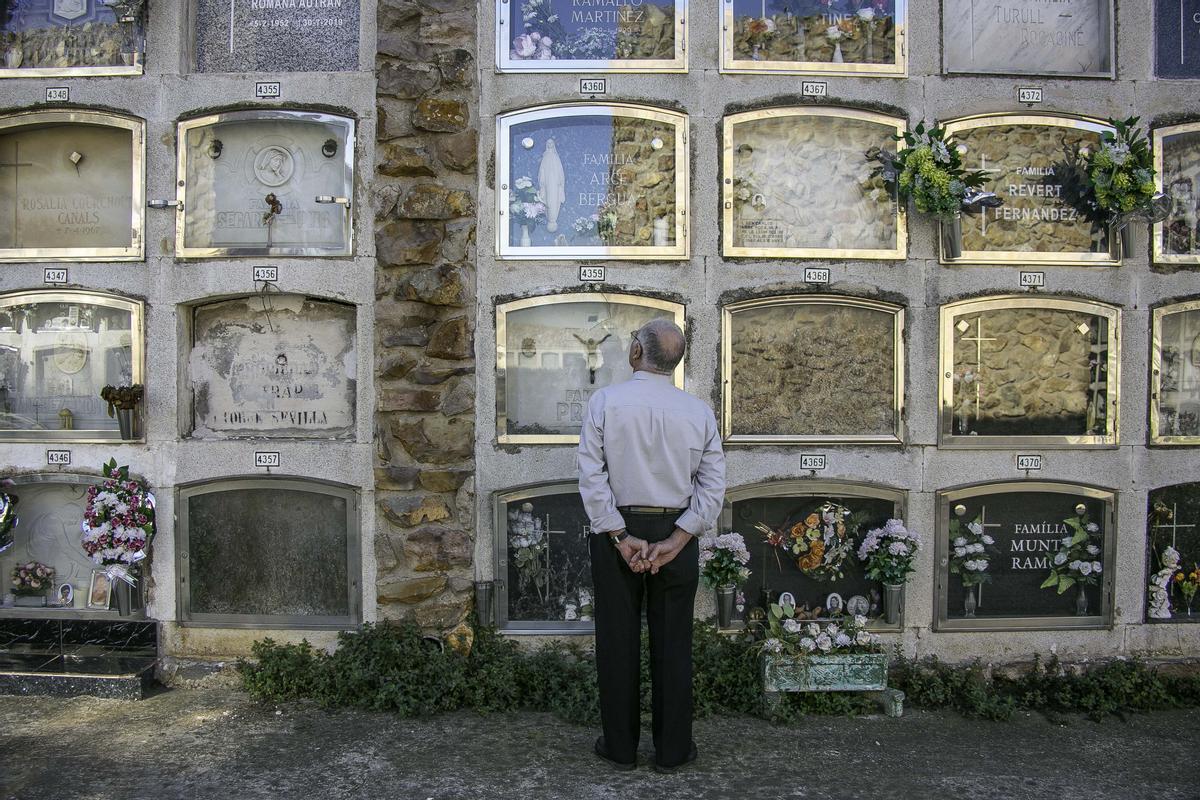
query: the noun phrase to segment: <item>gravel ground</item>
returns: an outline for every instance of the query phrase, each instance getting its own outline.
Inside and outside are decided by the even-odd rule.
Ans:
[[[1194,758],[1200,747],[1200,716],[1192,712],[1164,712],[1094,723],[1080,717],[1051,721],[1039,715],[1022,715],[1005,724],[970,720],[951,713],[908,711],[903,719],[810,717],[798,725],[779,727],[748,718],[714,718],[696,723],[700,760],[691,768],[666,777],[648,767],[649,733],[643,735],[643,762],[635,772],[615,772],[590,754],[596,730],[565,724],[546,714],[520,713],[485,716],[462,712],[426,720],[405,720],[386,713],[323,710],[310,704],[262,705],[233,688],[166,690],[143,701],[0,697],[0,797],[4,800],[103,800],[252,798],[371,798],[497,800],[645,798],[703,800],[738,798],[1070,798],[1200,798]]]

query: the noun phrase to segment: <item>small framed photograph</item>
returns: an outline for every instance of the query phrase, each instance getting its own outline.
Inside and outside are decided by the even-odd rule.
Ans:
[[[87,605],[88,609],[100,609],[105,610],[109,608],[112,588],[111,583],[103,570],[94,570],[91,575],[91,581]]]
[[[73,585],[69,583],[64,583],[57,589],[57,596],[59,605],[63,607],[72,607],[74,603],[74,592]]]

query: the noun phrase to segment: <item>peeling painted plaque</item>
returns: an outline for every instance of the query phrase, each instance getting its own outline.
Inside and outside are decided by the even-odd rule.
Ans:
[[[189,360],[189,371],[194,395],[194,437],[260,436],[286,438],[328,438],[352,436],[355,416],[356,384],[355,307],[291,295],[257,295],[198,307],[194,314],[193,345]]]
[[[679,304],[642,297],[594,293],[581,293],[530,298],[501,305],[497,312],[497,432],[501,443],[540,443],[577,442],[588,401],[595,391],[633,377],[628,361],[631,333],[653,318],[665,317],[683,325],[683,307]],[[676,385],[682,387],[682,364],[675,372]]]
[[[195,0],[195,67],[197,72],[329,72],[357,70],[359,61],[360,0]]]
[[[100,0],[10,0],[0,6],[0,77],[26,77],[68,75],[137,75],[143,71],[145,25],[144,0],[122,0],[115,2]]]
[[[946,72],[1113,77],[1113,5],[1111,0],[1010,0],[943,0],[944,63]]]

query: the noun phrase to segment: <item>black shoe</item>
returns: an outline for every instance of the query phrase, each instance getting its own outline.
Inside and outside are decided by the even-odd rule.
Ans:
[[[688,755],[682,763],[670,766],[666,766],[659,763],[657,759],[657,754],[655,755],[654,768],[656,772],[667,774],[673,773],[682,768],[696,761],[698,754],[695,743],[693,741]]]
[[[595,741],[594,748],[594,752],[598,757],[607,762],[616,769],[623,771],[629,771],[636,768],[636,760],[628,763],[617,761],[610,756],[606,750],[603,735]]]

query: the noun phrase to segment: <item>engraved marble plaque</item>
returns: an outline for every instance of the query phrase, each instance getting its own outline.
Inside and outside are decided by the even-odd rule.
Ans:
[[[684,258],[687,254],[686,226],[687,176],[686,116],[677,113],[632,106],[577,104],[517,112],[499,117],[499,160],[497,174],[497,247],[500,258]]]
[[[1161,78],[1184,79],[1200,79],[1200,0],[1154,0],[1155,74]]]
[[[625,72],[686,71],[686,31],[687,3],[683,0],[543,0],[501,0],[496,4],[497,34],[496,42],[497,66],[501,72],[550,72],[554,71]]]
[[[904,121],[876,113],[830,108],[772,108],[727,116],[724,122],[723,216],[723,252],[725,256],[887,259],[902,259],[907,249],[902,211],[880,177],[871,177],[872,167],[863,154],[872,146],[895,147],[890,138],[903,130]]]
[[[628,361],[631,333],[653,318],[666,317],[683,326],[683,306],[649,298],[611,294],[583,293],[530,298],[501,305],[497,311],[497,432],[501,443],[534,443],[577,442],[589,398],[596,390],[633,377]],[[676,386],[682,386],[682,364],[675,372]]]
[[[359,61],[360,0],[195,0],[195,68],[197,72],[328,72],[357,70]]]
[[[1081,167],[1081,149],[1098,149],[1102,132],[1109,129],[1102,123],[1090,120],[1032,114],[985,116],[946,123],[946,130],[957,139],[965,169],[983,171],[988,179],[982,189],[996,193],[1005,200],[1001,207],[984,209],[980,214],[962,216],[962,255],[952,263],[1039,263],[1068,265],[1113,264],[1108,245],[1108,232],[1104,221],[1089,218],[1086,206],[1078,201],[1083,193],[1084,174]]]
[[[349,255],[351,250],[353,175],[354,121],[325,114],[274,110],[230,113],[180,123],[180,165],[182,209],[177,226],[178,254],[183,257],[230,255]]]
[[[1154,130],[1154,154],[1156,165],[1156,182],[1158,189],[1166,193],[1172,202],[1167,219],[1154,225],[1154,261],[1161,263],[1200,265],[1200,123],[1189,123]]]
[[[54,588],[69,582],[74,588],[75,599],[73,607],[84,608],[91,572],[95,567],[80,547],[80,524],[83,518],[88,484],[50,483],[21,483],[9,490],[18,497],[18,523],[14,530],[14,545],[0,556],[0,574],[4,579],[4,592],[9,591],[9,582],[15,564],[36,561],[55,569]],[[54,593],[46,593],[52,601],[58,600]]]
[[[1076,76],[1085,77],[1114,77],[1113,58],[1113,0],[1010,0],[942,0],[944,65],[947,72]]]
[[[241,436],[295,438],[330,438],[352,436],[355,413],[356,384],[355,307],[291,295],[254,296],[200,306],[195,311],[189,370],[194,394],[194,437]]]
[[[93,112],[30,112],[0,119],[0,258],[7,260],[43,260],[58,257],[86,260],[129,260],[140,257],[143,211],[141,122]]]
[[[0,77],[134,75],[142,73],[145,38],[145,0],[10,0],[0,5]]]

